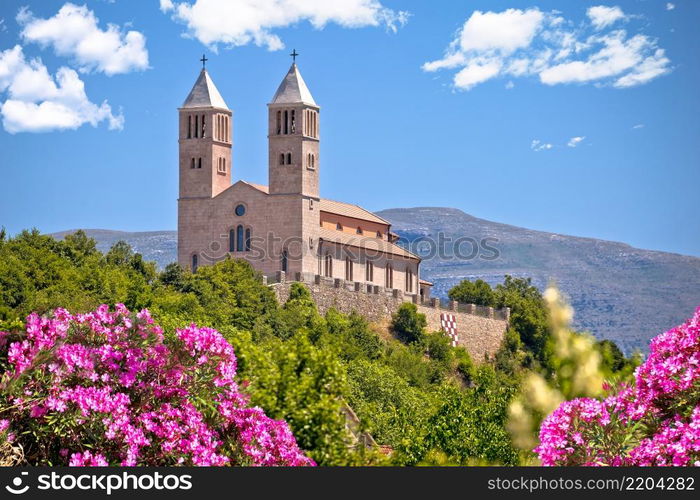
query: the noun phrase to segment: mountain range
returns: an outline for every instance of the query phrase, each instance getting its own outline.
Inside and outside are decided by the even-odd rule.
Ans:
[[[575,310],[574,325],[577,329],[592,332],[597,338],[614,340],[627,354],[637,349],[645,351],[651,338],[689,318],[700,303],[700,258],[635,248],[623,243],[537,231],[476,218],[454,208],[421,207],[383,210],[376,214],[392,223],[392,228],[401,238],[401,242],[423,258],[420,277],[434,283],[433,296],[445,297],[450,288],[464,279],[481,279],[493,285],[502,282],[505,275],[531,278],[534,285],[542,289],[553,281],[568,297]],[[97,229],[90,229],[85,232],[97,241],[98,248],[105,253],[116,241],[125,240],[147,260],[154,260],[160,268],[176,260],[177,231],[127,232]],[[51,234],[59,239],[75,230]]]

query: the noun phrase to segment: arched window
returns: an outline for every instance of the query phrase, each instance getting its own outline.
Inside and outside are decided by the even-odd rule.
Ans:
[[[201,122],[202,120],[202,137],[205,138],[206,136],[206,124],[205,115],[202,115]]]
[[[282,152],[279,157],[279,165],[284,165],[285,163],[285,156]]]
[[[391,265],[392,264],[387,264],[385,270],[385,287],[388,288],[393,288],[393,269]]]
[[[245,232],[245,252],[249,252],[251,248],[251,229],[247,228]]]
[[[332,277],[333,271],[333,260],[332,255],[329,253],[325,255],[325,260],[324,273],[326,277]]]
[[[199,134],[199,117],[197,114],[195,117],[195,124],[194,137],[197,138]]]
[[[343,229],[342,225],[341,223],[337,223],[336,226],[336,230],[342,231]]]
[[[373,281],[373,264],[370,260],[366,262],[365,273],[365,280],[370,283],[374,282]]]
[[[225,119],[225,133],[224,142],[230,142],[230,121],[228,116],[226,116]]]
[[[413,289],[413,274],[411,270],[410,269],[406,269],[406,276],[405,291],[411,293],[412,293]]]
[[[290,130],[292,134],[295,134],[296,132],[296,123],[295,110],[292,110],[291,113],[291,125]]]
[[[192,272],[196,272],[198,267],[198,256],[199,255],[195,254],[193,255],[192,256],[192,262],[191,264]]]
[[[244,228],[242,225],[238,225],[236,231],[236,235],[237,243],[236,250],[240,252],[245,250],[244,249]]]
[[[221,115],[217,114],[216,116],[216,120],[215,135],[216,140],[220,141],[222,136],[221,129],[221,123],[222,125],[221,119]]]
[[[192,119],[191,115],[188,115],[187,120],[187,137],[188,139],[191,138],[192,126]]]
[[[276,113],[276,134],[279,135],[281,134],[281,111],[278,110]]]
[[[382,233],[379,231],[377,231],[376,236],[381,239],[382,237]]]
[[[284,129],[284,133],[285,135],[288,134],[288,112],[286,109],[284,112],[284,125],[283,123]]]
[[[198,158],[198,163],[197,168],[200,169],[202,168],[202,158],[200,158],[202,157]]]
[[[291,165],[292,161],[292,157],[291,153],[287,153],[286,159],[288,160],[286,161],[287,165]]]
[[[288,268],[288,252],[285,248],[282,253],[281,258],[281,269],[283,272],[287,272]]]
[[[311,154],[311,168],[314,169],[315,167],[315,155],[313,154]]]
[[[235,250],[235,232],[232,228],[229,232],[229,252],[234,252]]]
[[[361,235],[363,234],[363,231],[361,227],[357,227],[356,230],[356,234]]]
[[[307,167],[310,168],[311,168],[311,156],[310,152],[307,156]]]
[[[194,169],[196,167],[195,162],[195,158],[192,158],[191,161],[191,169]]]
[[[353,281],[353,264],[352,260],[348,257],[345,261],[345,280],[348,281]]]
[[[224,158],[222,158],[223,173],[227,172],[226,171],[226,159]]]

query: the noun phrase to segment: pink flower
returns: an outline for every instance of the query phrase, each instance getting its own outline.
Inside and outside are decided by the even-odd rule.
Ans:
[[[604,400],[581,399],[565,402],[543,421],[540,430],[540,444],[535,450],[544,465],[590,465],[594,464],[656,466],[685,466],[697,463],[700,459],[700,366],[700,307],[689,321],[654,338],[651,343],[649,357],[636,371],[634,387],[624,387]]]
[[[99,466],[107,466],[109,465],[106,459],[103,455],[97,453],[93,455],[89,450],[82,453],[73,453],[70,458],[69,465],[75,467],[88,466],[92,467]]]
[[[8,346],[0,344],[0,349],[5,349],[12,372],[19,382],[0,392],[0,409],[9,419],[0,420],[0,432],[7,431],[10,421],[18,423],[17,435],[22,436],[28,417],[38,419],[32,432],[41,432],[41,419],[61,415],[62,433],[55,433],[46,427],[41,438],[48,450],[59,450],[43,460],[74,466],[189,464],[203,466],[218,466],[236,463],[259,465],[314,465],[299,448],[286,422],[269,419],[260,408],[248,408],[248,398],[241,392],[235,380],[237,363],[233,348],[218,331],[193,325],[176,332],[177,341],[170,345],[164,343],[163,332],[146,310],[132,315],[123,304],[117,304],[113,313],[104,304],[91,313],[74,315],[63,309],[57,309],[51,319],[31,314],[26,320],[26,334]],[[75,447],[91,449],[69,454]]]

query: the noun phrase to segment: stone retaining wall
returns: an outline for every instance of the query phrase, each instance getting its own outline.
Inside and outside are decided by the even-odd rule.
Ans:
[[[347,282],[343,280],[326,278],[316,275],[304,275],[297,273],[294,281],[287,281],[283,273],[279,273],[268,281],[276,281],[270,285],[274,290],[280,303],[287,302],[292,282],[302,282],[309,290],[321,314],[325,314],[332,307],[344,313],[357,312],[371,322],[385,324],[404,302],[415,302],[420,313],[425,314],[429,331],[441,331],[440,314],[445,313],[454,314],[457,326],[458,344],[466,349],[475,361],[481,361],[487,356],[492,356],[499,348],[507,327],[510,312],[508,308],[498,310],[469,304],[462,304],[452,301],[447,302],[434,298],[420,304],[419,295],[405,294],[399,290],[385,288],[358,282]]]

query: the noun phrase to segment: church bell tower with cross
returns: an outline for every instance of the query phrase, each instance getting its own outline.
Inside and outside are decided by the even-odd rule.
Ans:
[[[193,87],[179,111],[179,194],[180,204],[190,199],[213,198],[231,185],[232,153],[232,112],[227,106],[206,69],[206,57],[202,55],[202,69]]]
[[[294,50],[291,55],[293,59],[293,63],[268,106],[269,172],[269,191],[271,195],[300,194],[306,197],[319,200],[319,177],[320,161],[319,150],[320,128],[319,116],[320,108],[314,100],[298,69],[296,58],[299,54]]]

